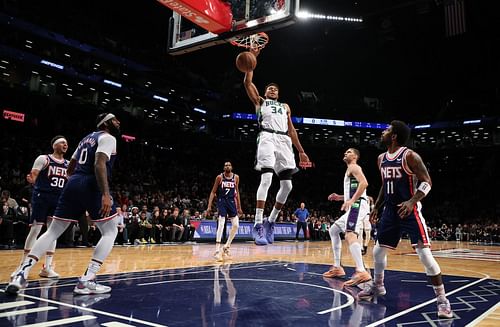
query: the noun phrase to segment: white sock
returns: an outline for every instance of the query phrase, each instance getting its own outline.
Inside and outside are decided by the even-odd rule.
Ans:
[[[281,210],[282,209],[276,209],[278,208],[274,207],[273,208],[268,220],[269,220],[270,223],[274,223],[276,221],[277,217],[279,214]]]
[[[361,245],[357,242],[355,242],[349,246],[350,253],[353,258],[355,262],[356,267],[356,271],[360,272],[364,272],[367,270],[365,270],[362,258],[361,249]]]
[[[262,224],[263,222],[263,215],[264,209],[262,208],[256,208],[256,210],[254,226],[258,224]]]
[[[80,280],[82,281],[86,281],[94,279],[97,273],[100,269],[102,265],[102,263],[92,260],[91,260],[83,276],[81,276]]]
[[[221,244],[219,240],[217,243],[216,241],[216,252],[219,252],[220,250]]]
[[[48,270],[50,270],[52,265],[53,257],[53,252],[49,253],[51,254],[47,253],[46,252],[45,261],[45,268]]]

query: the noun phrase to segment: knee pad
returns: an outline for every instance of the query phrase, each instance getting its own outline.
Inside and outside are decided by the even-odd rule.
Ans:
[[[426,247],[420,248],[417,247],[415,250],[418,255],[420,260],[424,266],[425,267],[426,275],[429,276],[435,276],[440,274],[441,272],[440,268],[438,264],[434,258],[431,252],[430,248]]]
[[[261,174],[261,179],[260,184],[257,191],[257,201],[266,201],[267,195],[268,190],[271,185],[272,181],[273,173],[271,172],[266,172]]]
[[[288,196],[292,189],[292,181],[290,180],[280,180],[280,188],[277,194],[276,198],[276,202],[284,204],[286,201]]]

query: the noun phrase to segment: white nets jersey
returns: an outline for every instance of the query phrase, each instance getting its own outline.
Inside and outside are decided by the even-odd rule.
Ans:
[[[260,127],[265,130],[266,129],[271,130],[275,132],[281,132],[286,133],[288,130],[288,119],[286,106],[282,103],[271,99],[264,99],[262,104],[258,113]]]

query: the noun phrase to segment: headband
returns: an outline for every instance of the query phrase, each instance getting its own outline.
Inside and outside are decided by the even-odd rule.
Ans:
[[[53,147],[57,144],[61,142],[66,142],[67,144],[67,140],[63,137],[57,139],[52,143],[52,147]]]
[[[115,118],[115,115],[110,113],[106,115],[97,125],[97,127],[99,127],[105,122],[113,118]]]

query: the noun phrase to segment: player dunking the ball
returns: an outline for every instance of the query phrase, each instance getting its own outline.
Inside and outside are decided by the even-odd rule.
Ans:
[[[221,261],[224,257],[228,258],[230,255],[229,249],[234,238],[238,230],[239,224],[239,219],[238,214],[241,215],[243,213],[241,209],[239,191],[239,176],[232,172],[232,166],[231,162],[224,162],[224,172],[216,176],[216,178],[209,197],[207,209],[207,216],[210,213],[215,196],[217,195],[218,221],[218,225],[216,235],[216,251],[214,255],[217,261]],[[222,236],[227,215],[231,220],[231,227],[230,234],[222,250],[220,248]]]
[[[279,88],[277,84],[271,83],[266,86],[264,98],[260,96],[256,87],[252,81],[253,77],[253,70],[245,72],[244,83],[247,94],[255,107],[258,118],[260,130],[258,140],[255,169],[261,172],[261,178],[256,197],[256,209],[254,229],[254,237],[256,245],[266,245],[274,242],[274,224],[279,213],[292,189],[292,175],[297,172],[296,164],[292,147],[292,143],[299,152],[300,166],[305,168],[311,165],[310,161],[301,144],[291,119],[291,111],[289,105],[278,101],[279,95]],[[269,188],[272,182],[273,173],[277,174],[280,180],[280,187],[276,197],[276,201],[265,227],[263,221],[263,214]],[[256,57],[261,50],[252,50]]]
[[[70,177],[62,192],[53,216],[53,220],[47,231],[38,239],[20,267],[6,288],[6,293],[15,294],[25,286],[30,271],[35,265],[41,256],[66,229],[71,223],[76,221],[87,211],[101,232],[102,237],[96,246],[92,257],[85,272],[80,278],[74,289],[75,294],[92,294],[107,293],[111,291],[111,287],[96,283],[96,275],[104,261],[111,251],[118,231],[117,226],[119,218],[116,213],[109,187],[112,167],[116,156],[116,140],[115,136],[119,135],[120,123],[114,114],[108,113],[98,115],[96,125],[98,130],[89,134],[81,140],[70,161],[67,172]]]
[[[394,120],[387,129],[382,132],[381,142],[387,147],[387,152],[378,156],[378,164],[382,177],[382,186],[375,202],[375,207],[369,217],[374,222],[377,218],[378,210],[383,206],[382,214],[377,226],[377,241],[373,249],[374,265],[374,285],[369,285],[357,295],[359,299],[369,300],[378,295],[387,294],[384,285],[384,273],[387,263],[387,248],[393,249],[397,247],[402,233],[406,232],[410,237],[411,243],[424,267],[426,274],[430,280],[437,298],[438,318],[452,318],[453,315],[449,301],[446,297],[440,267],[434,258],[430,250],[430,241],[425,220],[422,216],[420,202],[431,190],[432,182],[427,169],[421,157],[414,151],[404,146],[410,135],[410,128],[402,121]]]

